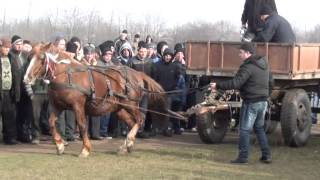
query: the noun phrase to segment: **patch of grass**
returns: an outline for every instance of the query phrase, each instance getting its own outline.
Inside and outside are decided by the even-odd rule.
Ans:
[[[273,159],[273,163],[268,165],[262,164],[258,161],[260,154],[259,147],[256,145],[251,146],[251,152],[249,161],[249,165],[233,165],[228,162],[237,156],[237,144],[226,144],[189,146],[179,146],[167,145],[156,148],[147,148],[143,145],[136,148],[132,154],[125,156],[119,156],[113,151],[94,151],[89,158],[83,159],[76,157],[78,151],[69,151],[65,154],[60,156],[48,153],[0,151],[0,169],[1,179],[20,180],[30,179],[35,180],[39,179],[43,180],[48,179],[66,179],[70,180],[77,179],[99,180],[112,179],[199,179],[220,179],[235,179],[239,180],[244,179],[248,180],[259,179],[318,179],[320,175],[319,171],[320,157],[320,137],[313,137],[306,147],[298,148],[291,148],[283,146],[272,146]]]

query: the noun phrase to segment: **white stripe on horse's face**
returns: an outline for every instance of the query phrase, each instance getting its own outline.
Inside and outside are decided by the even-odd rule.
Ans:
[[[36,61],[36,57],[34,56],[31,60],[31,61],[24,76],[24,83],[28,84],[32,84],[32,81],[35,81],[35,77],[32,77],[30,78],[31,75],[30,74],[33,67]]]

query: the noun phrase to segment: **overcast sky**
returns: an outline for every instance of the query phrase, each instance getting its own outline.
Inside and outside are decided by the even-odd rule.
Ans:
[[[147,15],[160,17],[166,21],[168,26],[178,25],[183,23],[201,20],[209,22],[214,22],[222,20],[225,20],[240,26],[240,20],[245,0],[162,0],[1,0],[0,7],[0,19],[2,19],[4,10],[6,13],[7,19],[22,18],[26,17],[29,11],[32,18],[44,17],[49,15],[56,11],[57,8],[64,10],[73,9],[75,6],[82,10],[96,10],[99,14],[107,19],[112,11],[117,15],[121,13],[130,15],[131,19],[143,19]],[[320,24],[320,12],[319,10],[320,0],[306,0],[297,2],[296,0],[276,0],[279,14],[288,19],[292,26],[297,27],[302,30],[307,30],[312,29],[315,25]]]

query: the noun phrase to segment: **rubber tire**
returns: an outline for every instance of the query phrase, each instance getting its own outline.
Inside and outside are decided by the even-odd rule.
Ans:
[[[201,140],[205,143],[210,144],[223,142],[222,141],[228,129],[230,121],[230,114],[229,110],[222,110],[214,113],[208,113],[201,115],[197,116],[197,130]]]
[[[310,101],[308,96],[305,90],[301,89],[293,89],[287,91],[282,101],[281,113],[280,118],[281,122],[282,134],[285,144],[292,147],[297,147],[304,146],[307,142],[310,136],[312,123],[311,118],[311,110]],[[298,124],[298,120],[302,120],[302,125]]]

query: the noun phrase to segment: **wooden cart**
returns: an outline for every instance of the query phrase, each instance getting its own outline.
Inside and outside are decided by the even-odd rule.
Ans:
[[[275,81],[275,85],[272,91],[270,107],[266,119],[266,131],[271,132],[275,129],[274,123],[280,122],[285,143],[290,146],[302,146],[306,144],[309,138],[312,124],[311,119],[311,115],[310,94],[317,94],[319,90],[320,74],[320,44],[289,44],[267,43],[256,43],[257,54],[262,55],[267,57]],[[238,56],[239,52],[240,42],[208,42],[188,41],[186,45],[187,74],[200,77],[196,80],[205,81],[202,85],[208,83],[212,80],[217,81],[222,81],[230,79],[234,76],[239,67],[242,62]],[[197,126],[200,137],[205,143],[216,143],[222,141],[232,119],[237,120],[239,116],[238,112],[241,105],[236,92],[232,95],[228,94],[231,98],[221,104],[227,106],[227,108],[212,111],[208,110],[207,113],[197,113]],[[314,111],[319,110],[315,106]]]

